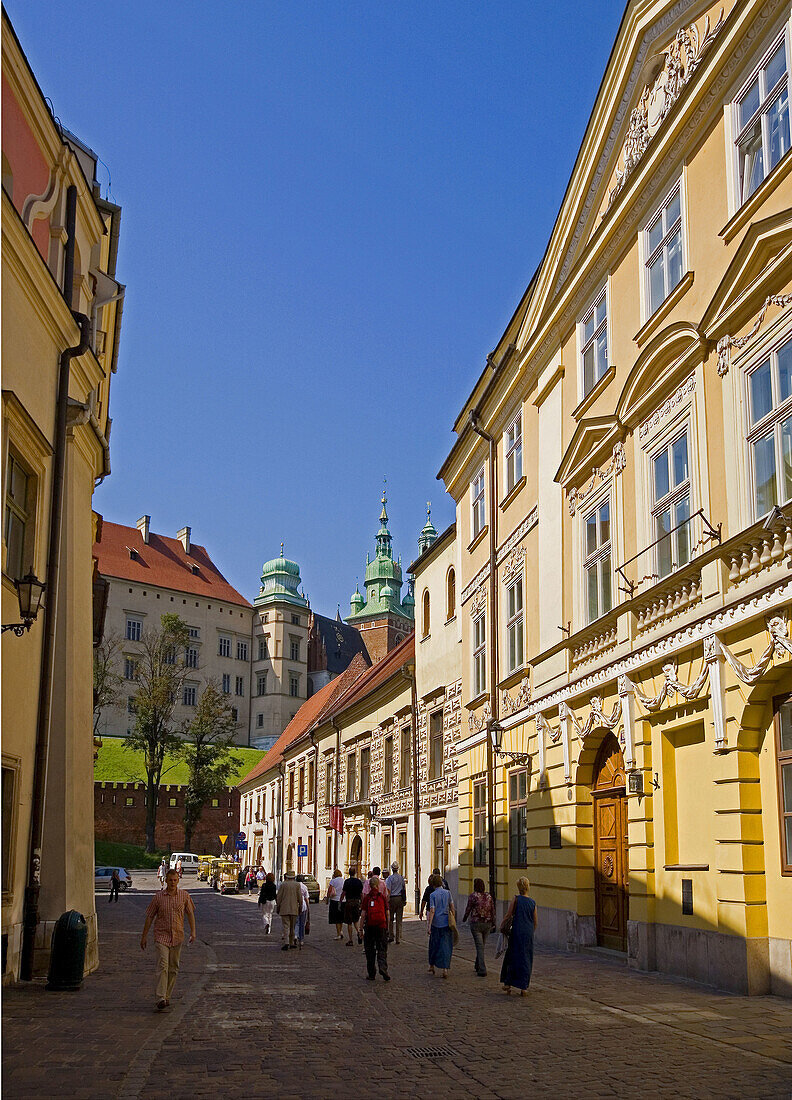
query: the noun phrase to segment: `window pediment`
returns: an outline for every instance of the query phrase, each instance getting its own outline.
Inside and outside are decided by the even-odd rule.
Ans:
[[[630,372],[620,395],[616,410],[617,419],[626,427],[633,428],[648,416],[679,383],[698,361],[702,361],[706,352],[706,343],[695,325],[685,322],[674,322],[656,335],[640,354]]]
[[[554,480],[566,489],[592,476],[592,470],[610,458],[615,446],[621,442],[623,431],[618,416],[601,416],[583,419],[578,425],[566,450]]]

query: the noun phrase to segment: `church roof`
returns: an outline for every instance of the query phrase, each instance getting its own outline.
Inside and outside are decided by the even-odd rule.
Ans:
[[[313,631],[319,636],[325,663],[321,667],[334,676],[339,674],[346,669],[355,655],[360,653],[368,666],[371,662],[363,638],[358,630],[338,619],[333,619],[314,613],[313,620]]]

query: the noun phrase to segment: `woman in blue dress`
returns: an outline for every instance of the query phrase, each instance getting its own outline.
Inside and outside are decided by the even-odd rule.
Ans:
[[[442,977],[447,978],[450,967],[453,948],[453,935],[448,913],[455,913],[453,901],[449,890],[443,888],[441,875],[432,875],[429,884],[433,889],[428,902],[428,912],[427,931],[429,936],[428,957],[430,973],[434,974],[437,967]]]
[[[501,930],[507,927],[511,917],[511,927],[508,946],[504,956],[500,978],[503,987],[508,996],[513,986],[520,989],[523,997],[530,983],[533,960],[533,951],[534,931],[537,925],[536,902],[528,896],[530,888],[529,879],[522,877],[517,882],[518,894],[512,901],[502,924]]]

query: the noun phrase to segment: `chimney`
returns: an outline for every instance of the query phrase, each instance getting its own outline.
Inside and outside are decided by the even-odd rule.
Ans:
[[[185,526],[177,533],[177,537],[181,543],[186,554],[190,555],[191,543],[190,544],[191,529],[189,526]]]
[[[143,515],[137,522],[137,527],[145,544],[149,544],[150,524],[150,515]]]

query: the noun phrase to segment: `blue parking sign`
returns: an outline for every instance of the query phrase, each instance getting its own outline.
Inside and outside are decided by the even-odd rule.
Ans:
[[[297,852],[298,858],[307,857],[308,853],[308,845],[298,845],[298,850]]]

